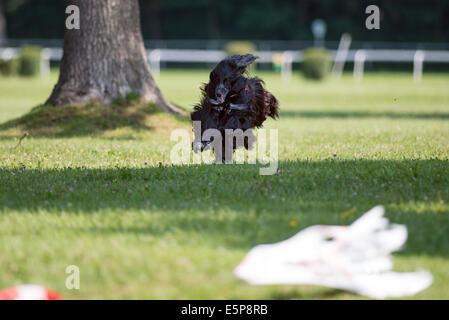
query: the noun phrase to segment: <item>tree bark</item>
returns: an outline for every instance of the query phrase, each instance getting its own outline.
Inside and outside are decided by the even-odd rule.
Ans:
[[[131,92],[139,94],[143,101],[153,102],[161,109],[169,113],[184,115],[183,111],[168,103],[163,97],[151,75],[141,32],[139,7],[138,0],[67,0],[65,4],[78,6],[80,11],[80,29],[65,30],[64,41],[64,51],[60,71],[59,80],[47,102],[56,106],[62,106],[70,104],[84,104],[93,101],[108,105],[115,99],[119,97],[124,97]]]
[[[1,46],[6,43],[7,37],[6,28],[6,24],[5,7],[3,2],[5,1],[1,0],[0,1],[0,46]]]

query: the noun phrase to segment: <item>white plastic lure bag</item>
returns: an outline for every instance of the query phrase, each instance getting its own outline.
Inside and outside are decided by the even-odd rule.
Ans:
[[[392,297],[411,296],[430,286],[433,280],[432,276],[428,271],[406,272],[391,272],[393,266],[391,252],[400,249],[407,239],[407,230],[405,225],[390,225],[388,220],[384,216],[384,207],[376,206],[358,219],[349,226],[331,226],[319,225],[308,227],[287,240],[272,244],[266,244],[258,245],[251,249],[242,262],[235,268],[234,273],[237,277],[251,284],[263,285],[272,284],[297,284],[326,286],[354,292],[359,294],[378,299]]]

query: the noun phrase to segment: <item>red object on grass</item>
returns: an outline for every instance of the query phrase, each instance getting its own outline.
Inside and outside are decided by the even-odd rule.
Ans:
[[[47,289],[39,285],[21,285],[1,290],[0,291],[0,300],[60,300],[63,298],[59,294],[53,291]]]

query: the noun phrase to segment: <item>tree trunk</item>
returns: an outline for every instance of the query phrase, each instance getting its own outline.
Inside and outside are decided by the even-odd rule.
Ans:
[[[5,7],[3,1],[4,0],[0,0],[0,46],[1,46],[6,43],[7,38],[6,27],[6,26]]]
[[[60,71],[59,80],[47,102],[56,106],[63,106],[69,104],[84,104],[94,101],[107,105],[116,98],[123,97],[132,92],[140,95],[143,100],[155,103],[162,110],[170,113],[184,115],[183,111],[170,104],[164,99],[151,75],[141,32],[140,21],[140,14],[138,0],[66,0],[67,5],[75,5],[79,7],[80,15],[80,29],[65,30],[64,41],[64,51]]]

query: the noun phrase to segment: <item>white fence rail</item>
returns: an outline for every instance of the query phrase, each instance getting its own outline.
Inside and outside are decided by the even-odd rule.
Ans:
[[[449,51],[425,50],[394,50],[368,49],[366,50],[348,50],[345,59],[346,62],[354,62],[354,78],[358,80],[363,78],[365,62],[413,63],[413,73],[415,81],[420,81],[422,77],[423,63],[449,63]],[[188,50],[166,49],[158,49],[149,51],[148,55],[152,71],[155,76],[159,75],[161,62],[199,62],[216,63],[223,59],[226,55],[225,51],[214,50]],[[286,51],[281,52],[282,56],[281,72],[283,80],[290,81],[292,69],[292,64],[302,62],[303,58],[302,52],[298,51]],[[281,53],[276,51],[260,51],[255,53],[259,58],[257,63],[273,63],[273,59],[275,55]],[[337,49],[331,52],[334,62],[337,56]]]
[[[362,49],[360,50],[348,50],[346,57],[346,62],[354,62],[354,78],[360,80],[363,76],[364,66],[365,62],[413,63],[413,74],[416,81],[420,80],[422,76],[423,63],[449,63],[449,51],[435,50],[406,50],[396,49],[392,50],[374,49]],[[225,51],[217,50],[201,50],[179,49],[154,49],[152,50],[147,50],[147,54],[152,72],[156,77],[160,74],[161,62],[202,63],[216,63],[223,59],[226,55]],[[301,51],[259,51],[255,53],[259,58],[257,63],[273,63],[273,58],[277,55],[281,54],[282,58],[281,68],[282,74],[282,78],[287,81],[291,78],[292,64],[302,62],[303,56]],[[42,56],[42,68],[43,74],[47,74],[49,70],[49,65],[50,61],[60,61],[64,51],[60,48],[44,48]],[[0,59],[8,60],[17,57],[20,49],[18,48],[0,48]],[[337,55],[337,50],[331,51],[334,62]]]

